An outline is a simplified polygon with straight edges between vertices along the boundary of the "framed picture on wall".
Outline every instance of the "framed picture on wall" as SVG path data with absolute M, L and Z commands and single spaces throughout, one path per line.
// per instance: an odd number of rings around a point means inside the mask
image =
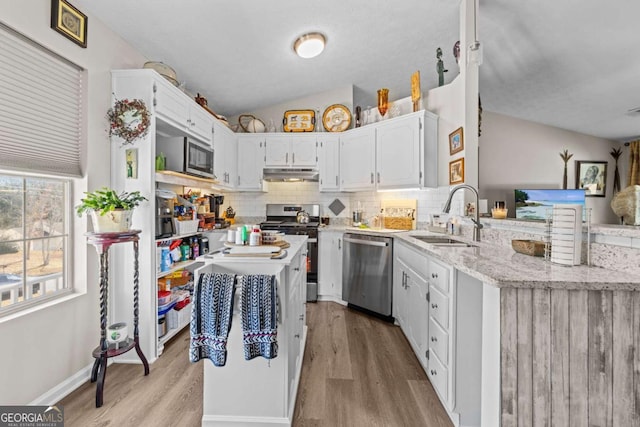
M 605 197 L 606 193 L 607 161 L 576 161 L 576 189 L 585 189 L 585 196 L 594 197 Z
M 463 129 L 461 126 L 449 135 L 449 139 L 450 155 L 452 155 L 461 151 L 464 149 L 463 133 Z
M 449 163 L 449 183 L 450 185 L 462 183 L 464 182 L 464 157 L 454 160 Z
M 72 41 L 84 48 L 87 48 L 87 16 L 65 0 L 52 0 L 51 17 L 51 28 L 58 32 Z

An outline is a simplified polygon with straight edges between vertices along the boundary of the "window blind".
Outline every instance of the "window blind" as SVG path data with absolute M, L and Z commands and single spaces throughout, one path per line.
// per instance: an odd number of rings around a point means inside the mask
M 83 69 L 0 23 L 0 167 L 13 169 L 72 176 L 82 176 L 81 164 L 83 117 Z

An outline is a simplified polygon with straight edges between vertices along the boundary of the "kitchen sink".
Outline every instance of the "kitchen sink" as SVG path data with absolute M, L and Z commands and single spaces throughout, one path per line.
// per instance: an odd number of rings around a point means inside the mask
M 463 241 L 454 239 L 447 237 L 441 236 L 410 235 L 410 236 L 423 242 L 429 244 L 439 246 L 444 246 L 467 247 L 471 247 L 475 245 Z

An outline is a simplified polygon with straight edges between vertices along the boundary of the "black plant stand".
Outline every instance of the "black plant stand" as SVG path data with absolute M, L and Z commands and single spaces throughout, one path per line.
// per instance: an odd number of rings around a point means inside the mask
M 140 230 L 131 230 L 124 232 L 98 233 L 86 233 L 88 243 L 92 244 L 97 250 L 100 260 L 100 320 L 101 336 L 99 346 L 91 352 L 95 360 L 91 375 L 91 383 L 97 380 L 96 397 L 96 407 L 101 407 L 103 403 L 103 392 L 107 366 L 107 359 L 120 355 L 134 348 L 143 364 L 145 376 L 149 374 L 149 365 L 139 345 L 138 315 L 139 299 L 139 236 Z M 127 337 L 126 341 L 117 346 L 114 344 L 108 345 L 106 338 L 107 320 L 108 289 L 109 285 L 108 271 L 109 267 L 108 256 L 110 245 L 125 242 L 133 242 L 134 252 L 134 323 L 133 338 Z

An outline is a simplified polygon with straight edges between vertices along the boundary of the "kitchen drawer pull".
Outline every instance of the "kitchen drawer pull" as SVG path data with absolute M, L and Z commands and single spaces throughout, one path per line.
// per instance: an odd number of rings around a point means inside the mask
M 437 342 L 437 338 L 432 336 L 431 338 L 431 342 Z
M 293 270 L 296 271 L 300 271 L 300 268 L 298 267 L 294 267 Z
M 433 376 L 437 375 L 437 371 L 433 370 L 430 370 L 431 375 L 433 375 Z
M 300 338 L 300 334 L 295 334 L 294 337 L 296 338 Z
M 377 183 L 380 183 L 380 174 L 381 173 L 377 172 Z
M 432 273 L 431 276 L 433 278 L 438 278 L 438 274 L 436 273 Z
M 304 314 L 300 314 L 302 315 L 299 315 L 299 320 L 304 320 Z
M 295 164 L 295 153 L 292 153 L 292 164 Z
M 289 154 L 287 153 L 286 152 L 285 163 L 289 164 L 288 163 L 288 158 Z
M 438 308 L 438 305 L 436 304 L 431 304 L 431 308 L 436 309 Z
M 374 174 L 372 171 L 371 176 L 371 184 L 374 184 Z

